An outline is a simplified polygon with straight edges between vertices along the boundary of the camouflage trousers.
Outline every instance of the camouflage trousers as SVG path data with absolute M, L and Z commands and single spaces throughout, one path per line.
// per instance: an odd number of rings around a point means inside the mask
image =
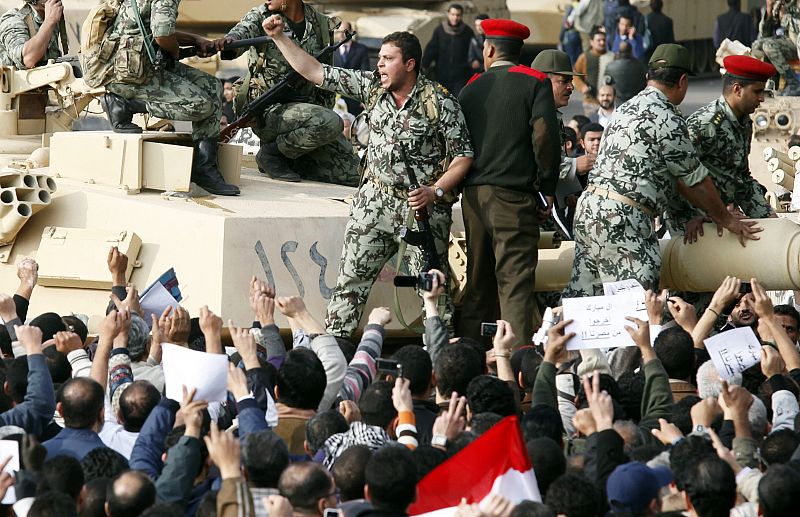
M 792 72 L 789 61 L 797 59 L 798 55 L 796 45 L 788 37 L 768 37 L 766 38 L 760 38 L 753 42 L 752 47 L 751 55 L 756 58 L 762 60 L 766 57 L 783 77 Z
M 398 252 L 400 240 L 399 233 L 405 225 L 409 208 L 407 197 L 372 178 L 362 185 L 352 203 L 349 220 L 346 227 L 337 283 L 328 306 L 325 323 L 327 332 L 337 336 L 350 337 L 357 328 L 372 286 L 384 266 Z M 450 205 L 436 204 L 429 219 L 435 238 L 441 264 L 445 264 L 443 273 L 447 276 L 447 249 L 452 218 Z M 419 248 L 409 245 L 404 256 L 401 274 L 417 275 L 424 267 L 424 256 Z M 452 319 L 452 302 L 446 290 L 443 296 L 446 309 L 442 319 L 449 325 Z M 411 315 L 405 315 L 407 321 L 412 319 Z
M 142 85 L 112 83 L 106 86 L 107 90 L 127 99 L 144 101 L 150 115 L 170 120 L 192 122 L 192 136 L 194 140 L 200 140 L 218 137 L 220 129 L 222 88 L 220 81 L 211 75 L 176 61 L 172 70 L 164 70 L 154 74 L 148 82 Z
M 276 142 L 279 149 L 286 157 L 294 161 L 293 170 L 304 178 L 312 180 L 349 186 L 357 186 L 359 182 L 358 159 L 351 145 L 343 135 L 343 122 L 335 112 L 322 106 L 308 103 L 290 103 L 273 106 L 265 113 L 262 126 L 253 128 L 254 133 L 265 143 Z
M 579 199 L 574 223 L 575 257 L 570 282 L 562 296 L 566 298 L 584 296 L 598 296 L 603 294 L 603 283 L 636 278 L 647 289 L 657 289 L 659 285 L 661 262 L 659 243 L 650 217 L 639 209 L 616 201 L 585 193 Z

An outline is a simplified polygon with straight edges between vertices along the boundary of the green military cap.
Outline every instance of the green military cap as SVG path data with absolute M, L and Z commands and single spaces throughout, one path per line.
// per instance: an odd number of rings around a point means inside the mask
M 688 49 L 681 45 L 675 44 L 661 44 L 655 50 L 649 61 L 649 67 L 653 69 L 657 69 L 665 67 L 669 67 L 681 69 L 692 75 L 691 71 L 692 67 L 691 58 Z
M 552 49 L 548 49 L 540 52 L 536 57 L 531 65 L 532 68 L 544 73 L 574 76 L 583 76 L 584 74 L 577 73 L 573 71 L 569 55 L 562 51 Z

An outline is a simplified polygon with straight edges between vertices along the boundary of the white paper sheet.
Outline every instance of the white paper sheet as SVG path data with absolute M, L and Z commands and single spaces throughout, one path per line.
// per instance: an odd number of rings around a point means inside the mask
M 180 402 L 182 398 L 182 386 L 186 385 L 187 389 L 198 388 L 194 400 L 205 400 L 209 402 L 225 402 L 227 393 L 228 356 L 224 354 L 213 354 L 195 351 L 165 342 L 162 346 L 162 362 L 165 380 L 166 397 Z
M 3 460 L 11 455 L 11 459 L 3 471 L 5 472 L 13 473 L 20 470 L 20 461 L 19 442 L 12 440 L 0 440 L 0 460 Z M 7 505 L 15 503 L 17 499 L 14 486 L 10 486 L 0 504 Z
M 160 283 L 155 283 L 148 291 L 141 296 L 140 301 L 140 305 L 145 315 L 144 319 L 148 326 L 151 324 L 151 314 L 155 314 L 156 318 L 159 318 L 168 305 L 177 308 L 179 304 L 166 288 Z
M 636 293 L 646 293 L 644 288 L 636 279 L 629 279 L 616 282 L 607 282 L 603 284 L 604 296 L 610 296 L 631 292 Z
M 760 362 L 761 345 L 751 327 L 742 327 L 723 332 L 704 340 L 705 346 L 721 378 L 728 379 L 736 373 L 740 373 Z
M 629 316 L 647 320 L 647 316 L 643 293 L 629 292 L 630 293 L 611 296 L 568 298 L 563 300 L 564 319 L 574 321 L 564 329 L 566 333 L 575 332 L 576 336 L 567 343 L 567 349 L 572 350 L 636 346 L 624 326 L 636 327 L 634 323 L 624 319 Z

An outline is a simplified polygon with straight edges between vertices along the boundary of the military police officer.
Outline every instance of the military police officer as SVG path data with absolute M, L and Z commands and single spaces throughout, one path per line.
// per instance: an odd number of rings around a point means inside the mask
M 306 83 L 293 90 L 293 95 L 268 109 L 263 116 L 263 123 L 252 129 L 262 142 L 256 160 L 260 171 L 277 180 L 296 182 L 301 180 L 301 176 L 313 180 L 356 186 L 358 182 L 357 159 L 350 144 L 342 135 L 343 123 L 340 117 L 332 110 L 335 94 L 317 89 L 311 83 Z M 333 31 L 339 24 L 338 20 L 329 18 L 302 0 L 269 0 L 251 9 L 237 25 L 231 29 L 225 37 L 214 42 L 216 50 L 223 50 L 226 43 L 265 35 L 262 24 L 272 14 L 280 15 L 290 38 L 312 56 L 333 42 Z M 257 48 L 251 47 L 248 53 L 248 72 L 241 87 L 243 91 L 234 103 L 239 111 L 246 103 L 268 90 L 290 72 L 291 68 L 272 41 Z M 332 64 L 333 56 L 326 63 Z
M 108 36 L 109 41 L 116 41 L 113 55 L 114 73 L 110 83 L 105 85 L 107 93 L 104 97 L 104 105 L 114 132 L 141 133 L 142 129 L 131 121 L 134 113 L 148 113 L 166 119 L 192 122 L 192 136 L 194 143 L 194 159 L 192 169 L 192 180 L 207 191 L 219 195 L 239 195 L 238 187 L 225 183 L 217 167 L 217 153 L 222 91 L 221 83 L 212 76 L 178 61 L 180 45 L 189 45 L 204 49 L 210 42 L 200 37 L 175 31 L 179 0 L 141 0 L 123 3 Z M 160 49 L 160 59 L 148 42 L 151 36 Z M 145 35 L 139 28 L 144 27 Z
M 700 161 L 690 139 L 686 123 L 677 107 L 685 98 L 691 61 L 687 49 L 677 44 L 662 44 L 655 50 L 649 62 L 648 87 L 617 110 L 602 142 L 598 157 L 584 195 L 579 199 L 575 221 L 575 257 L 571 279 L 564 293 L 564 297 L 602 295 L 604 282 L 636 279 L 647 289 L 659 289 L 661 259 L 659 245 L 653 226 L 653 218 L 666 209 L 669 199 L 681 193 L 694 205 L 704 210 L 716 222 L 739 236 L 742 245 L 748 239 L 757 239 L 755 222 L 741 220 L 729 212 L 720 198 L 707 169 Z
M 481 22 L 486 37 L 483 50 L 486 72 L 473 78 L 461 92 L 459 98 L 475 149 L 475 159 L 465 181 L 462 202 L 467 248 L 467 285 L 458 335 L 481 340 L 480 324 L 501 318 L 508 321 L 518 337 L 515 346 L 528 344 L 533 334 L 533 317 L 535 310 L 534 284 L 540 223 L 544 214 L 538 212 L 537 192 L 549 198 L 548 203 L 552 206 L 561 158 L 559 129 L 552 89 L 545 73 L 519 65 L 520 52 L 531 31 L 526 26 L 510 20 L 491 19 Z
M 706 166 L 723 202 L 733 205 L 749 218 L 777 217 L 765 197 L 765 190 L 750 174 L 748 159 L 752 134 L 752 123 L 750 116 L 763 101 L 765 84 L 776 72 L 775 67 L 751 56 L 727 56 L 724 60 L 723 94 L 717 99 L 693 113 L 687 121 L 690 136 L 701 162 Z M 695 241 L 698 232 L 702 232 L 702 223 L 708 219 L 683 198 L 676 196 L 670 200 L 667 218 L 670 234 L 676 236 L 686 232 L 685 238 L 689 242 Z
M 330 301 L 326 318 L 327 332 L 340 336 L 349 336 L 357 328 L 363 308 L 373 284 L 384 265 L 399 249 L 398 235 L 408 220 L 409 207 L 414 210 L 428 210 L 440 263 L 445 264 L 451 219 L 451 207 L 455 199 L 451 191 L 462 181 L 472 162 L 473 152 L 464 118 L 456 100 L 441 87 L 418 74 L 422 51 L 417 37 L 407 32 L 397 32 L 384 37 L 380 51 L 377 73 L 337 68 L 319 63 L 285 35 L 283 17 L 273 15 L 263 26 L 292 67 L 314 84 L 360 101 L 366 106 L 370 135 L 367 153 L 365 180 L 352 203 L 350 217 L 346 229 L 337 285 Z M 422 251 L 413 246 L 403 261 L 409 272 L 416 274 L 423 269 L 424 259 Z M 421 186 L 409 193 L 408 169 L 413 169 Z M 442 160 L 447 156 L 454 158 L 443 171 Z
M 59 58 L 63 54 L 59 48 L 59 35 L 61 40 L 64 53 L 68 52 L 63 20 L 63 6 L 61 0 L 26 0 L 22 7 L 8 10 L 0 19 L 0 65 L 13 67 L 22 70 L 44 65 L 48 60 Z

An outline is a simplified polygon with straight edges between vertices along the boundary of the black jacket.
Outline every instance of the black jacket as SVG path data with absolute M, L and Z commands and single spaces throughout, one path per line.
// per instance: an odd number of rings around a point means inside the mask
M 651 37 L 651 44 L 646 54 L 651 55 L 660 44 L 675 43 L 675 39 L 673 25 L 673 20 L 669 17 L 659 12 L 651 12 L 646 16 L 647 24 Z
M 370 64 L 367 47 L 357 42 L 353 41 L 350 45 L 349 49 L 344 58 L 338 49 L 334 54 L 334 66 L 344 68 L 356 70 L 370 70 Z
M 439 407 L 436 403 L 429 400 L 420 400 L 414 399 L 413 404 L 417 430 L 417 436 L 419 445 L 430 445 L 432 437 L 432 428 L 435 421 L 439 414 Z
M 473 73 L 468 59 L 471 42 L 474 36 L 472 29 L 462 23 L 458 28 L 445 28 L 448 22 L 446 20 L 435 29 L 432 37 L 425 49 L 422 61 L 422 68 L 426 69 L 435 63 L 436 70 L 435 79 L 440 83 L 446 86 L 451 83 L 465 82 Z M 456 32 L 452 34 L 448 32 Z
M 732 9 L 717 18 L 716 24 L 713 37 L 715 47 L 719 47 L 722 41 L 727 38 L 733 41 L 738 40 L 746 46 L 751 46 L 756 36 L 756 30 L 755 25 L 751 16 L 738 10 Z

